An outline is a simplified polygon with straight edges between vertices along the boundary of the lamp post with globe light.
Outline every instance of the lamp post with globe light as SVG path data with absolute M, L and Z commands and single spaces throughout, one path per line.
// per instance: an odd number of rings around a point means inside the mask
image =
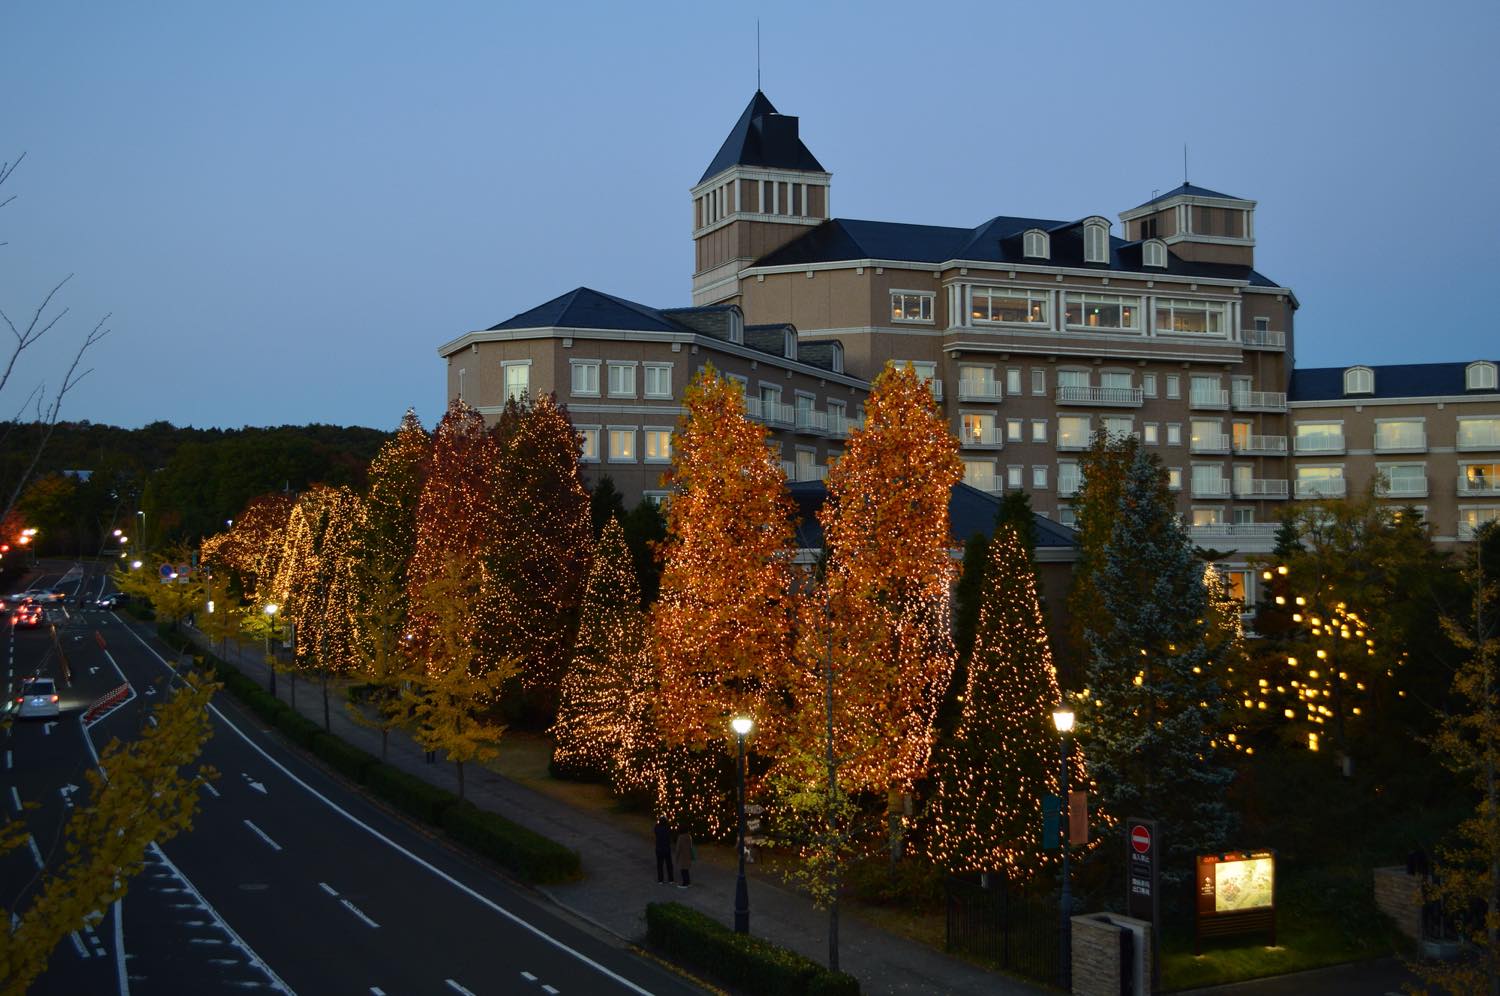
M 745 740 L 755 724 L 750 716 L 736 716 L 731 722 L 731 726 L 736 735 L 738 747 L 737 776 L 738 840 L 738 873 L 736 883 L 734 918 L 734 931 L 746 935 L 749 930 L 749 908 L 748 891 L 745 867 L 746 859 L 746 765 Z
M 1066 991 L 1070 989 L 1071 927 L 1071 905 L 1069 860 L 1070 836 L 1068 796 L 1069 738 L 1074 728 L 1075 714 L 1065 705 L 1061 705 L 1052 714 L 1055 727 L 1060 735 L 1060 754 L 1061 760 L 1060 783 L 1061 881 L 1059 911 L 1060 947 L 1059 975 L 1061 988 Z

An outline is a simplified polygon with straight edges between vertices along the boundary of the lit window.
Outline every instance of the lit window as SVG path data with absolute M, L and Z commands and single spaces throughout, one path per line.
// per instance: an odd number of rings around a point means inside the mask
M 1142 253 L 1143 259 L 1143 265 L 1154 267 L 1165 268 L 1167 264 L 1167 253 L 1165 244 L 1156 240 L 1148 240 L 1143 245 Z
M 1046 420 L 1033 420 L 1031 424 L 1031 441 L 1037 443 L 1045 443 L 1047 439 L 1047 430 L 1048 424 Z
M 1007 440 L 1014 442 L 1022 442 L 1024 434 L 1024 419 L 1012 418 L 1007 420 Z
M 1344 373 L 1344 394 L 1372 394 L 1374 390 L 1374 372 L 1370 368 L 1361 366 L 1347 369 Z
M 1060 416 L 1058 420 L 1057 443 L 1059 449 L 1085 449 L 1089 444 L 1090 430 L 1090 419 L 1086 416 Z
M 1047 233 L 1038 229 L 1033 229 L 1026 232 L 1024 236 L 1024 255 L 1029 258 L 1047 259 L 1050 255 L 1050 238 Z
M 1195 508 L 1191 510 L 1190 523 L 1195 527 L 1218 525 L 1223 523 L 1223 509 L 1215 507 L 1216 508 Z M 1195 490 L 1197 486 L 1195 481 Z
M 979 490 L 991 491 L 995 490 L 994 465 L 993 461 L 986 461 L 964 460 L 964 483 Z
M 934 296 L 930 294 L 921 294 L 892 291 L 891 296 L 891 317 L 893 321 L 910 321 L 931 322 L 933 318 L 933 306 Z
M 1068 327 L 1112 330 L 1137 331 L 1140 327 L 1140 298 L 1127 296 L 1069 292 L 1065 296 L 1065 319 Z
M 1457 446 L 1461 449 L 1485 449 L 1500 448 L 1500 418 L 1487 417 L 1459 418 L 1457 424 Z
M 1020 368 L 1008 368 L 1006 372 L 1006 391 L 1009 395 L 1014 396 L 1020 395 L 1022 390 L 1022 372 Z
M 672 368 L 671 364 L 647 364 L 644 369 L 644 393 L 647 398 L 667 399 L 672 397 L 672 387 L 671 382 Z
M 504 378 L 506 400 L 520 400 L 529 394 L 529 362 L 502 363 Z
M 972 291 L 971 317 L 978 321 L 1019 324 L 1046 324 L 1049 320 L 1049 292 L 1023 289 L 975 287 Z
M 1466 390 L 1495 390 L 1497 386 L 1497 369 L 1496 364 L 1488 362 L 1476 362 L 1468 365 L 1466 369 Z
M 1375 428 L 1375 450 L 1402 450 L 1425 449 L 1426 442 L 1425 437 L 1424 419 L 1413 420 L 1387 420 L 1377 421 Z
M 1105 263 L 1109 262 L 1109 248 L 1108 225 L 1097 222 L 1084 224 L 1084 238 L 1085 262 Z
M 609 462 L 636 462 L 636 430 L 632 428 L 610 428 L 609 433 Z
M 1460 510 L 1459 515 L 1458 535 L 1460 540 L 1472 540 L 1483 525 L 1500 521 L 1500 508 L 1488 507 L 1484 508 L 1465 508 Z
M 1225 304 L 1221 302 L 1163 299 L 1155 301 L 1155 327 L 1158 332 L 1223 336 L 1225 327 Z
M 1157 423 L 1143 423 L 1143 440 L 1146 445 L 1157 445 L 1159 442 L 1159 427 Z
M 1171 467 L 1167 469 L 1168 486 L 1169 490 L 1178 491 L 1182 490 L 1182 468 L 1178 467 Z
M 1007 488 L 1012 489 L 1020 489 L 1023 485 L 1024 466 L 1011 465 L 1007 467 Z
M 636 369 L 634 364 L 623 364 L 609 363 L 608 368 L 608 392 L 611 397 L 626 397 L 633 398 L 636 394 Z
M 1169 423 L 1167 426 L 1167 445 L 1174 446 L 1181 446 L 1181 433 L 1182 425 L 1175 423 Z
M 573 362 L 572 367 L 572 394 L 576 396 L 588 396 L 597 397 L 599 393 L 599 364 L 596 360 L 588 362 Z
M 648 429 L 644 431 L 645 456 L 646 462 L 668 462 L 671 458 L 671 431 L 662 429 Z
M 1129 438 L 1133 433 L 1133 418 L 1126 416 L 1103 416 L 1101 420 L 1102 424 L 1101 429 L 1113 442 Z
M 1074 461 L 1060 461 L 1058 466 L 1057 483 L 1057 490 L 1060 495 L 1069 495 L 1076 494 L 1081 488 L 1083 478 L 1079 464 Z
M 986 413 L 963 413 L 961 417 L 961 440 L 964 445 L 997 445 L 999 441 L 995 426 L 995 415 Z
M 579 427 L 577 431 L 581 439 L 581 460 L 585 462 L 599 462 L 599 441 L 600 431 L 598 427 Z
M 1303 453 L 1310 452 L 1340 452 L 1345 448 L 1342 423 L 1332 422 L 1330 423 L 1299 423 L 1295 426 L 1294 447 L 1295 452 Z

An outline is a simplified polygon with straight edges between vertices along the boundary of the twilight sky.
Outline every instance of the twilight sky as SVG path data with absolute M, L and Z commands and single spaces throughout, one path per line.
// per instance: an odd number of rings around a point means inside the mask
M 71 396 L 63 417 L 134 426 L 158 419 L 204 427 L 316 422 L 393 427 L 409 404 L 431 425 L 444 403 L 439 342 L 504 319 L 580 284 L 657 306 L 687 305 L 692 261 L 688 193 L 755 89 L 755 34 L 750 8 L 707 3 L 209 3 L 160 0 L 134 5 L 15 0 L 0 10 L 0 161 L 27 158 L 1 192 L 0 307 L 19 324 L 58 278 L 77 273 L 61 299 L 72 310 L 0 394 L 0 418 L 9 417 L 36 381 L 54 382 L 78 338 L 106 311 L 115 333 L 91 356 L 96 370 Z M 1500 328 L 1488 308 L 1500 218 L 1495 169 L 1500 159 L 1500 5 L 1491 0 L 1423 5 L 1303 2 L 1238 4 L 761 3 L 763 88 L 781 112 L 800 116 L 802 138 L 833 175 L 832 206 L 839 217 L 971 226 L 999 213 L 1069 219 L 1121 211 L 1181 182 L 1184 141 L 1193 183 L 1257 201 L 1257 268 L 1297 292 L 1299 366 L 1463 360 L 1500 354 Z

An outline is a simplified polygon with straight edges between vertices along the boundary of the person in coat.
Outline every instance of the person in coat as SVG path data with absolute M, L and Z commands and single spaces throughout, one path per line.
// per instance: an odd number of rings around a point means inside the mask
M 680 871 L 681 877 L 680 889 L 690 887 L 690 868 L 696 856 L 694 842 L 691 832 L 685 829 L 676 838 L 673 856 Z
M 659 884 L 666 885 L 673 884 L 675 878 L 674 874 L 672 852 L 672 838 L 669 824 L 664 816 L 659 818 L 654 827 L 656 864 Z

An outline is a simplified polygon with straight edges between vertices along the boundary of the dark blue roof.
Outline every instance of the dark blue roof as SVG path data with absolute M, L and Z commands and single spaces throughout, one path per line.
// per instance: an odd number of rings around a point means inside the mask
M 676 332 L 689 331 L 686 327 L 668 318 L 656 309 L 584 287 L 580 287 L 491 327 L 490 331 L 547 327 Z
M 872 259 L 938 264 L 957 259 L 1010 264 L 1034 264 L 1040 261 L 1052 266 L 1140 273 L 1156 273 L 1212 279 L 1243 280 L 1257 286 L 1279 286 L 1248 266 L 1184 260 L 1169 250 L 1166 269 L 1142 266 L 1140 242 L 1128 242 L 1111 237 L 1111 257 L 1108 263 L 1085 262 L 1082 221 L 1062 221 L 1021 217 L 997 216 L 972 229 L 835 218 L 822 223 L 786 245 L 757 260 L 756 266 L 794 266 L 816 263 Z M 1050 257 L 1043 262 L 1024 255 L 1024 232 L 1036 228 L 1050 233 Z
M 1243 200 L 1241 198 L 1197 186 L 1184 182 L 1182 185 L 1147 201 L 1137 207 L 1145 207 L 1177 196 L 1186 195 L 1201 197 L 1237 200 Z
M 1344 395 L 1343 376 L 1348 367 L 1324 368 L 1301 368 L 1293 370 L 1289 401 L 1359 400 L 1366 398 L 1392 398 L 1458 396 L 1469 394 L 1495 394 L 1493 390 L 1467 391 L 1465 371 L 1472 361 L 1457 362 L 1370 366 L 1374 373 L 1374 390 L 1372 394 Z
M 825 172 L 824 168 L 801 141 L 798 132 L 798 119 L 794 116 L 781 115 L 762 92 L 758 89 L 700 179 L 699 183 L 735 165 L 743 165 Z
M 961 546 L 971 536 L 977 534 L 992 535 L 1000 505 L 1000 498 L 960 482 L 952 488 L 949 504 L 950 531 L 955 547 Z M 797 534 L 798 547 L 806 549 L 822 549 L 823 533 L 816 516 L 826 499 L 827 491 L 823 481 L 789 483 L 788 489 L 798 511 Z M 1034 515 L 1039 548 L 1073 549 L 1077 546 L 1077 532 L 1039 515 Z

